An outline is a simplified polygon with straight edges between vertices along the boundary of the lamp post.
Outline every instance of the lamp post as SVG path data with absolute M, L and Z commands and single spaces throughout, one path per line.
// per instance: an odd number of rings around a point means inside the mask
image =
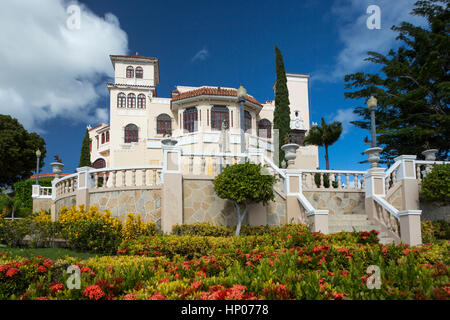
M 244 105 L 247 92 L 245 88 L 241 85 L 237 91 L 238 103 L 239 101 L 240 107 L 240 130 L 241 144 L 241 152 L 243 155 L 246 151 L 245 139 L 245 135 L 244 110 Z
M 372 96 L 368 99 L 367 104 L 369 109 L 371 113 L 371 137 L 372 135 L 371 147 L 364 152 L 368 155 L 368 160 L 371 165 L 371 168 L 376 168 L 378 167 L 378 163 L 380 159 L 379 155 L 382 150 L 381 148 L 377 147 L 376 137 L 375 116 L 375 112 L 377 105 L 377 99 Z
M 39 184 L 38 180 L 39 172 L 39 165 L 40 161 L 41 151 L 38 149 L 35 154 L 36 154 L 37 160 L 36 178 L 36 185 L 38 185 Z
M 375 116 L 375 112 L 377 105 L 377 100 L 375 97 L 371 96 L 368 100 L 367 103 L 369 111 L 370 109 L 371 117 L 371 128 L 372 144 L 371 146 L 372 148 L 377 147 L 376 136 L 376 131 Z

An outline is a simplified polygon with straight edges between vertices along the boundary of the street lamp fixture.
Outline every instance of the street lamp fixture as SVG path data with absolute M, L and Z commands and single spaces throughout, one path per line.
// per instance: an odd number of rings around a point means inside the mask
M 238 101 L 240 105 L 240 134 L 241 152 L 243 155 L 246 151 L 245 134 L 244 108 L 245 99 L 247 94 L 247 92 L 245 88 L 241 84 L 239 88 L 237 89 L 237 93 Z
M 36 154 L 37 160 L 36 178 L 36 185 L 40 184 L 39 183 L 38 181 L 39 173 L 39 165 L 41 153 L 42 152 L 38 149 L 35 154 Z
M 368 99 L 367 103 L 369 111 L 370 109 L 371 117 L 371 128 L 372 144 L 371 146 L 372 148 L 377 147 L 376 134 L 375 114 L 375 111 L 377 107 L 377 99 L 373 96 L 372 96 Z

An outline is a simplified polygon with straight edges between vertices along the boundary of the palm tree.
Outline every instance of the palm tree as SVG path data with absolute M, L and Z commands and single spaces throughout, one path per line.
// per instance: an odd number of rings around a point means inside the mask
M 23 205 L 22 201 L 18 200 L 20 199 L 13 198 L 7 195 L 0 195 L 0 213 L 1 215 L 2 211 L 6 213 L 7 214 L 11 214 L 12 221 L 15 217 L 15 214 Z
M 321 125 L 315 125 L 311 127 L 303 142 L 304 145 L 309 145 L 324 146 L 325 150 L 326 170 L 329 170 L 329 164 L 328 147 L 338 140 L 342 132 L 342 123 L 338 121 L 335 121 L 327 125 L 322 117 L 321 121 Z

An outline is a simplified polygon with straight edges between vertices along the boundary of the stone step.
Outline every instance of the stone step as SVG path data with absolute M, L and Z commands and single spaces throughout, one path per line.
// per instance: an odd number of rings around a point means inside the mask
M 367 221 L 368 219 L 367 215 L 363 214 L 350 214 L 348 215 L 328 215 L 329 221 Z

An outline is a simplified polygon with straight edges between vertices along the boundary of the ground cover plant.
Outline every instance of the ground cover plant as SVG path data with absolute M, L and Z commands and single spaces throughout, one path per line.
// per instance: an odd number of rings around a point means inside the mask
M 123 299 L 327 299 L 450 299 L 449 272 L 449 243 L 447 239 L 417 247 L 409 247 L 405 245 L 380 245 L 375 232 L 345 232 L 329 235 L 313 233 L 304 225 L 291 224 L 277 227 L 247 227 L 246 235 L 236 236 L 212 236 L 214 227 L 207 225 L 209 236 L 198 235 L 193 232 L 189 235 L 161 235 L 156 233 L 123 240 L 115 255 L 98 256 L 89 258 L 71 257 L 53 260 L 42 257 L 19 257 L 8 251 L 0 253 L 0 299 L 84 299 L 88 300 Z M 80 267 L 81 280 L 79 289 L 69 289 L 67 281 L 71 275 L 66 272 L 70 265 Z M 376 277 L 368 272 L 369 266 L 378 266 L 380 273 L 380 289 L 366 284 Z M 177 229 L 189 229 L 179 225 Z M 218 228 L 218 232 L 225 232 L 223 228 Z

